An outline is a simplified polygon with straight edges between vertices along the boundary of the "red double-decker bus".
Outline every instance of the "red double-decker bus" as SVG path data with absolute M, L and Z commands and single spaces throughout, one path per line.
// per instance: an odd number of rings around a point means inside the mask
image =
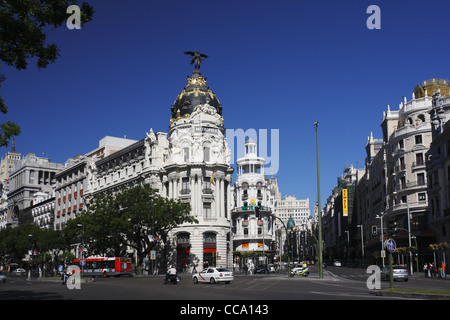
M 95 258 L 78 259 L 74 259 L 73 263 L 77 265 L 85 276 L 101 276 L 106 277 L 111 276 L 132 275 L 132 262 L 131 258 L 115 257 L 93 257 Z M 83 266 L 81 262 L 83 259 L 85 262 Z

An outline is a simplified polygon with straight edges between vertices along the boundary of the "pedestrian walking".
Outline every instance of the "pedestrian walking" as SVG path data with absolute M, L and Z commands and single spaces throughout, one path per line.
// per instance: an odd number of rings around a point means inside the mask
M 423 267 L 424 275 L 426 278 L 428 275 L 428 270 L 426 262 Z

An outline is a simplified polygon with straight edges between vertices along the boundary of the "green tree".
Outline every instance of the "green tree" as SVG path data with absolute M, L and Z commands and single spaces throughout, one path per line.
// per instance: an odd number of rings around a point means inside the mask
M 55 44 L 46 42 L 46 32 L 49 27 L 57 28 L 64 24 L 69 16 L 66 12 L 69 5 L 77 5 L 78 1 L 74 0 L 2 0 L 0 3 L 0 60 L 6 64 L 20 70 L 26 69 L 30 59 L 37 58 L 37 65 L 39 69 L 46 68 L 49 63 L 54 63 L 59 55 L 59 49 Z M 21 131 L 18 125 L 7 120 L 6 122 L 0 125 L 0 146 L 7 146 L 12 137 L 19 135 Z M 84 2 L 81 4 L 81 23 L 85 23 L 91 20 L 94 12 L 91 6 Z M 0 112 L 6 115 L 8 108 L 0 95 Z M 4 74 L 0 74 L 0 88 L 5 79 Z
M 50 229 L 42 229 L 33 224 L 23 224 L 16 228 L 8 228 L 0 231 L 0 251 L 1 263 L 5 265 L 12 262 L 20 263 L 30 249 L 31 250 L 36 251 L 37 255 L 33 258 L 37 262 L 47 262 L 51 260 L 51 254 L 56 249 L 63 247 L 61 240 L 60 232 Z
M 153 235 L 161 239 L 160 250 L 166 250 L 169 244 L 168 233 L 174 228 L 183 223 L 199 223 L 196 219 L 190 215 L 190 204 L 165 198 L 158 195 L 156 190 L 146 185 L 129 188 L 125 188 L 114 194 L 110 192 L 95 195 L 90 201 L 88 210 L 78 217 L 68 222 L 64 230 L 65 234 L 75 242 L 82 242 L 88 249 L 90 254 L 96 254 L 108 256 L 120 256 L 124 255 L 128 247 L 135 248 L 141 264 L 143 258 L 149 254 L 157 245 L 156 241 L 151 241 L 148 236 Z

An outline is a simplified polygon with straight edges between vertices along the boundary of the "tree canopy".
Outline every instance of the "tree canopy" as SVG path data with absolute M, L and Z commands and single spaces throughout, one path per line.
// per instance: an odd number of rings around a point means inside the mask
M 69 236 L 74 237 L 73 242 L 79 241 L 87 248 L 88 254 L 111 256 L 123 256 L 129 247 L 135 249 L 141 262 L 155 247 L 158 241 L 152 241 L 151 236 L 157 237 L 161 240 L 160 246 L 165 248 L 169 243 L 168 234 L 174 228 L 184 223 L 199 223 L 196 219 L 190 215 L 190 204 L 171 199 L 164 198 L 157 194 L 157 190 L 153 189 L 148 185 L 143 185 L 121 190 L 114 194 L 110 192 L 94 195 L 90 201 L 88 210 L 75 219 L 69 221 L 63 231 Z
M 2 265 L 6 265 L 10 263 L 19 263 L 30 250 L 35 251 L 35 257 L 34 261 L 39 262 L 44 262 L 46 254 L 50 252 L 57 254 L 61 251 L 66 250 L 71 246 L 68 243 L 64 242 L 60 232 L 52 229 L 43 229 L 33 224 L 23 224 L 16 228 L 8 228 L 0 230 L 0 262 Z

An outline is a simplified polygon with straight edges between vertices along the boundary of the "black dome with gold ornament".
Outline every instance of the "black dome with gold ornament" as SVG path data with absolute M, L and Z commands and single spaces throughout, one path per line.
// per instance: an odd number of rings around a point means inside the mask
M 187 54 L 191 54 L 193 58 L 191 64 L 195 63 L 195 68 L 192 76 L 187 78 L 187 84 L 183 91 L 178 95 L 171 108 L 171 119 L 174 120 L 185 117 L 189 117 L 194 110 L 196 106 L 208 103 L 210 106 L 214 107 L 219 115 L 222 115 L 222 106 L 214 93 L 209 88 L 206 83 L 206 78 L 203 77 L 199 71 L 201 61 L 200 54 L 203 58 L 208 56 L 201 54 L 197 51 L 196 56 L 194 52 L 184 52 Z

